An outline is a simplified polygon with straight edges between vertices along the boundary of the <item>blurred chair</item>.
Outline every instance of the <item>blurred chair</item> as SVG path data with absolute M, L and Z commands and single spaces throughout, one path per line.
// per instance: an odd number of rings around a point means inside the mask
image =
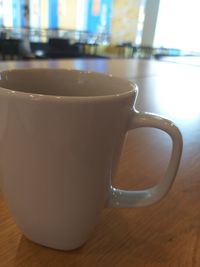
M 52 58 L 73 58 L 82 57 L 83 53 L 82 51 L 82 47 L 79 43 L 75 44 L 70 44 L 70 43 L 69 39 L 54 38 L 50 38 L 48 42 L 47 51 L 47 57 Z
M 37 59 L 44 58 L 48 57 L 47 56 L 47 51 L 48 43 L 44 42 L 30 42 L 31 50 L 33 54 L 34 54 Z
M 11 59 L 19 58 L 20 56 L 20 46 L 22 41 L 19 39 L 1 39 L 0 42 L 0 50 L 2 55 L 2 59 L 4 60 L 8 58 Z

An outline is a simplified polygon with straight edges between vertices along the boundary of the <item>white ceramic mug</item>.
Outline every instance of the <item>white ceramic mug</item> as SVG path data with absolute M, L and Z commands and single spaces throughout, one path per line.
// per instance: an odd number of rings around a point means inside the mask
M 170 121 L 156 115 L 136 111 L 134 107 L 137 95 L 137 87 L 134 83 L 107 75 L 73 70 L 49 69 L 23 69 L 19 70 L 5 71 L 0 73 L 0 155 L 1 173 L 3 181 L 3 193 L 8 206 L 16 222 L 26 237 L 35 242 L 53 248 L 67 250 L 76 248 L 85 243 L 97 222 L 100 212 L 105 206 L 112 207 L 139 207 L 155 203 L 163 197 L 169 190 L 175 177 L 179 164 L 182 148 L 182 137 L 176 126 Z M 125 135 L 130 130 L 139 127 L 152 127 L 161 129 L 169 134 L 173 142 L 171 159 L 165 176 L 157 186 L 142 191 L 125 191 L 111 187 L 111 179 L 117 165 Z

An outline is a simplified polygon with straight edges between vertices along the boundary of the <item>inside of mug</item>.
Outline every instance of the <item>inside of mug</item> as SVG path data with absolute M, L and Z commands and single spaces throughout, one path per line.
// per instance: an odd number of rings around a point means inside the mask
M 134 84 L 127 80 L 124 80 L 119 78 L 115 78 L 110 75 L 101 74 L 83 71 L 59 69 L 17 69 L 19 70 L 5 71 L 0 73 L 0 87 L 14 91 L 22 92 L 32 94 L 37 94 L 59 96 L 76 96 L 78 97 L 119 95 L 133 91 L 134 87 Z

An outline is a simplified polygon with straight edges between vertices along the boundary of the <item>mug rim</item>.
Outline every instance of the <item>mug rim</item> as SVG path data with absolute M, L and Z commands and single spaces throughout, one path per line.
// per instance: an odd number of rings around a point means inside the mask
M 115 76 L 111 74 L 107 73 L 101 73 L 93 71 L 81 70 L 66 68 L 37 68 L 32 67 L 34 68 L 25 68 L 11 69 L 0 71 L 0 80 L 2 80 L 1 74 L 6 75 L 4 74 L 9 73 L 39 71 L 45 71 L 49 72 L 51 71 L 55 72 L 64 71 L 70 72 L 83 73 L 89 75 L 95 75 L 104 77 L 108 77 L 112 79 L 116 82 L 116 81 L 123 82 L 124 86 L 128 86 L 129 88 L 125 91 L 120 93 L 104 95 L 100 95 L 94 96 L 96 95 L 86 96 L 73 96 L 44 94 L 26 92 L 15 90 L 0 86 L 0 96 L 11 96 L 19 98 L 34 100 L 41 101 L 60 101 L 70 101 L 75 102 L 79 101 L 84 102 L 93 101 L 118 100 L 122 98 L 126 98 L 135 95 L 137 95 L 138 91 L 138 87 L 136 83 L 127 79 Z

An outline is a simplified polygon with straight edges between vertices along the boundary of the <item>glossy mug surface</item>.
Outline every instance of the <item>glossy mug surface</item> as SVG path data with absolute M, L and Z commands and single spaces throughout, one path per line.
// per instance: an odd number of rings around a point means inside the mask
M 139 113 L 134 107 L 137 95 L 137 87 L 134 83 L 107 75 L 81 71 L 57 69 L 21 69 L 0 72 L 0 157 L 2 181 L 2 190 L 7 204 L 17 224 L 28 239 L 48 247 L 65 250 L 77 248 L 86 242 L 98 221 L 101 210 L 105 207 L 138 207 L 153 204 L 165 196 L 172 184 L 178 168 L 182 149 L 182 137 L 176 126 L 170 121 L 153 114 L 145 113 Z M 171 159 L 165 176 L 158 185 L 143 191 L 126 191 L 118 189 L 112 187 L 111 182 L 115 172 L 126 132 L 137 127 L 153 127 L 158 128 L 168 133 L 172 139 L 173 145 Z

